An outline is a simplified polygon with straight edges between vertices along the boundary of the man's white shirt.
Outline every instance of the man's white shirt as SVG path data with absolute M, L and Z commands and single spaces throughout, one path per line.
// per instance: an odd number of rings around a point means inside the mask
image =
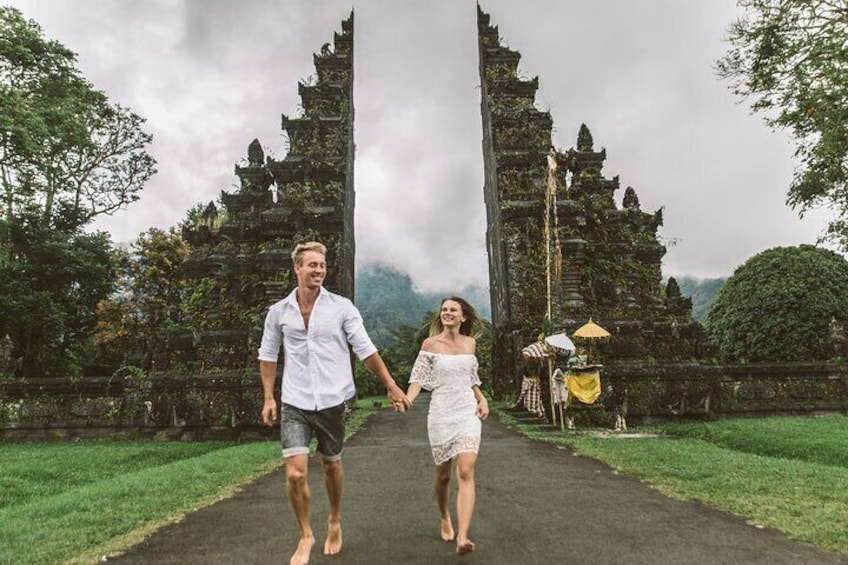
M 364 359 L 377 352 L 365 329 L 361 315 L 349 299 L 335 294 L 322 287 L 311 312 L 307 331 L 296 297 L 296 289 L 285 298 L 271 306 L 266 317 L 258 359 L 262 361 L 277 362 L 280 345 L 284 346 L 285 356 L 281 395 L 282 402 L 304 410 L 320 410 L 338 405 L 355 395 L 355 389 L 350 359 L 350 347 L 359 359 Z

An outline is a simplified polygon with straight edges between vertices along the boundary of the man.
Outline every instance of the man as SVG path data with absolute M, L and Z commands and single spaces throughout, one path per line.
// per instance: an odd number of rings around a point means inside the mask
M 329 502 L 328 533 L 324 548 L 324 555 L 337 555 L 342 548 L 341 505 L 344 476 L 341 460 L 344 435 L 344 402 L 355 395 L 349 347 L 385 385 L 394 409 L 403 413 L 410 405 L 407 397 L 394 381 L 365 330 L 361 315 L 350 300 L 330 292 L 322 287 L 326 271 L 326 247 L 317 241 L 297 245 L 292 253 L 297 288 L 284 299 L 271 306 L 267 315 L 258 357 L 265 400 L 261 415 L 265 425 L 271 426 L 277 418 L 277 407 L 273 392 L 280 344 L 284 346 L 285 359 L 282 383 L 280 415 L 283 455 L 286 465 L 286 491 L 297 520 L 300 534 L 297 548 L 290 561 L 292 565 L 307 564 L 315 541 L 310 522 L 310 489 L 307 479 L 309 445 L 313 435 L 318 441 L 317 450 L 322 459 Z

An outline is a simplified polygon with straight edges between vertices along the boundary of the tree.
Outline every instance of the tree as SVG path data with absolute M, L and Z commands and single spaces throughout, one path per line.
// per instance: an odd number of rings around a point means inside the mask
M 13 357 L 23 357 L 23 374 L 28 377 L 78 375 L 91 357 L 92 332 L 96 321 L 96 305 L 112 291 L 115 263 L 107 233 L 86 234 L 84 228 L 97 216 L 115 212 L 138 198 L 138 193 L 155 170 L 155 160 L 145 151 L 152 138 L 141 129 L 144 120 L 120 105 L 111 103 L 105 94 L 95 89 L 79 72 L 75 53 L 55 41 L 46 39 L 36 21 L 26 20 L 18 9 L 0 5 L 0 313 L 0 335 L 9 334 L 13 343 Z
M 14 345 L 14 357 L 23 359 L 23 375 L 28 377 L 80 375 L 90 355 L 90 337 L 96 322 L 96 304 L 111 292 L 114 276 L 110 240 L 105 234 L 65 233 L 44 228 L 38 221 L 29 222 L 24 218 L 13 222 L 9 247 L 13 260 L 0 266 L 0 335 L 9 335 Z
M 130 253 L 124 255 L 117 293 L 97 305 L 99 319 L 94 337 L 104 361 L 114 364 L 122 362 L 130 352 L 146 355 L 145 368 L 149 368 L 151 354 L 166 350 L 169 336 L 181 329 L 181 311 L 188 282 L 180 275 L 180 266 L 188 255 L 188 245 L 173 229 L 166 231 L 152 228 L 139 236 L 133 244 Z
M 730 80 L 734 92 L 744 98 L 753 99 L 752 110 L 762 113 L 769 127 L 789 130 L 797 142 L 796 156 L 800 162 L 788 191 L 787 203 L 801 214 L 822 205 L 831 205 L 836 214 L 824 237 L 848 250 L 848 41 L 848 5 L 839 0 L 738 0 L 744 14 L 729 28 L 730 51 L 716 64 L 719 76 Z
M 835 252 L 811 245 L 802 245 L 797 247 L 776 247 L 754 256 L 736 270 L 717 294 L 708 315 L 707 332 L 723 360 L 733 362 L 778 362 L 823 360 L 834 356 L 832 330 L 834 326 L 845 328 L 848 321 L 848 261 Z
M 58 42 L 45 39 L 37 23 L 25 19 L 18 9 L 0 6 L 0 186 L 3 198 L 4 239 L 0 243 L 6 252 L 10 221 L 24 212 L 37 214 L 43 226 L 70 232 L 87 224 L 98 215 L 113 213 L 137 199 L 144 184 L 155 172 L 155 161 L 144 149 L 153 139 L 140 128 L 145 120 L 120 105 L 111 103 L 105 94 L 95 89 L 81 74 L 76 65 L 76 55 Z

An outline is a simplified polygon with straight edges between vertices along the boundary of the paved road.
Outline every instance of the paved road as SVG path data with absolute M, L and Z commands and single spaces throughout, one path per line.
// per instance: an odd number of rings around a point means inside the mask
M 620 476 L 599 462 L 574 456 L 570 451 L 520 437 L 493 417 L 485 422 L 478 468 L 478 500 L 471 532 L 479 551 L 463 557 L 454 555 L 454 545 L 438 538 L 438 516 L 432 492 L 433 467 L 426 441 L 426 395 L 422 395 L 411 412 L 404 415 L 381 409 L 346 446 L 344 458 L 347 479 L 343 513 L 344 551 L 333 559 L 321 556 L 327 507 L 319 461 L 310 460 L 310 480 L 313 490 L 313 525 L 318 539 L 311 563 L 362 564 L 398 563 L 419 564 L 447 563 L 506 564 L 721 564 L 805 565 L 848 563 L 847 559 L 789 540 L 779 531 L 754 528 L 741 519 L 696 503 L 671 500 L 629 477 Z M 284 474 L 280 469 L 258 480 L 234 497 L 194 513 L 181 522 L 165 528 L 121 557 L 108 559 L 109 564 L 251 564 L 286 563 L 296 544 L 296 530 L 292 511 L 284 499 Z

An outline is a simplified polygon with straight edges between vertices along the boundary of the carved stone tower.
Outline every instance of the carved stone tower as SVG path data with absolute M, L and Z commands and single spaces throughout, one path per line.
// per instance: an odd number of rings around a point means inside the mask
M 539 111 L 534 104 L 539 79 L 525 80 L 518 76 L 519 53 L 502 45 L 497 26 L 490 25 L 490 17 L 478 8 L 478 35 L 484 167 L 484 197 L 487 213 L 487 238 L 494 337 L 493 366 L 496 393 L 514 392 L 521 372 L 519 354 L 521 347 L 535 341 L 547 317 L 555 328 L 570 333 L 592 317 L 614 334 L 604 349 L 604 361 L 631 359 L 687 359 L 697 357 L 702 334 L 699 325 L 691 320 L 691 303 L 681 297 L 673 278 L 666 293 L 661 287 L 661 260 L 666 248 L 657 240 L 657 227 L 662 224 L 662 210 L 650 214 L 641 211 L 635 191 L 628 187 L 619 210 L 613 196 L 619 185 L 618 177 L 606 179 L 602 174 L 606 150 L 595 151 L 591 133 L 584 124 L 579 131 L 576 148 L 561 153 L 552 146 L 552 119 L 549 113 Z
M 196 319 L 188 321 L 195 329 L 193 355 L 203 363 L 211 363 L 218 367 L 252 367 L 255 363 L 255 352 L 264 314 L 270 304 L 284 297 L 295 286 L 290 253 L 295 244 L 310 240 L 319 240 L 327 246 L 328 272 L 324 283 L 329 289 L 352 299 L 354 291 L 354 195 L 353 16 L 352 12 L 331 44 L 326 43 L 314 57 L 316 76 L 299 83 L 302 112 L 298 117 L 282 116 L 282 127 L 288 138 L 287 154 L 282 161 L 267 157 L 258 139 L 249 144 L 246 161 L 234 166 L 241 185 L 235 193 L 221 192 L 221 211 L 213 203 L 182 233 L 193 249 L 184 266 L 186 276 L 202 279 Z

